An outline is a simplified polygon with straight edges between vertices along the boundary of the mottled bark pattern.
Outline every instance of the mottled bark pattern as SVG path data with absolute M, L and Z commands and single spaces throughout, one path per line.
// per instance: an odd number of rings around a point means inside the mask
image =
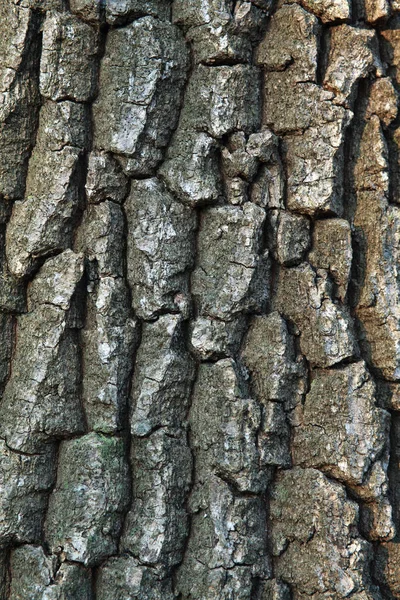
M 400 86 L 400 1 L 391 0 L 0 0 L 0 600 L 400 600 L 400 377 L 400 119 L 397 115 Z

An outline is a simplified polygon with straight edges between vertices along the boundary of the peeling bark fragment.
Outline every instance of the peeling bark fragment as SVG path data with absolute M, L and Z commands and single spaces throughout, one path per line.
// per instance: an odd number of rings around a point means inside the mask
M 352 249 L 351 230 L 348 221 L 341 219 L 325 219 L 314 222 L 312 249 L 308 257 L 310 264 L 317 269 L 327 269 L 337 287 L 336 296 L 343 302 L 345 301 L 350 275 L 352 260 Z
M 85 107 L 69 102 L 45 104 L 41 111 L 37 143 L 29 165 L 25 200 L 15 203 L 6 234 L 6 250 L 8 265 L 12 274 L 21 277 L 31 272 L 40 258 L 66 248 L 72 243 L 73 225 L 81 207 L 80 183 L 82 166 L 81 157 L 86 144 L 87 113 Z
M 275 574 L 295 589 L 295 597 L 301 599 L 311 596 L 316 600 L 334 600 L 347 597 L 352 593 L 357 597 L 356 592 L 361 594 L 360 598 L 372 598 L 369 572 L 372 553 L 369 544 L 357 535 L 358 508 L 355 503 L 347 499 L 345 491 L 342 486 L 329 480 L 316 469 L 295 469 L 278 473 L 277 482 L 272 492 L 271 507 L 273 553 L 276 557 Z
M 324 79 L 324 86 L 335 93 L 335 101 L 351 108 L 355 98 L 356 90 L 356 85 L 360 78 L 364 78 L 370 73 L 375 71 L 382 75 L 382 66 L 380 60 L 378 42 L 375 32 L 368 29 L 361 29 L 344 24 L 331 29 L 329 54 L 327 68 Z
M 171 568 L 182 561 L 186 539 L 189 532 L 188 516 L 185 509 L 185 500 L 190 488 L 192 473 L 192 456 L 186 440 L 186 431 L 173 436 L 163 429 L 159 429 L 146 438 L 134 438 L 132 457 L 133 473 L 133 506 L 127 516 L 124 533 L 121 542 L 121 548 L 138 558 L 141 563 L 154 566 L 160 578 L 171 574 Z
M 277 294 L 275 300 L 275 308 L 281 312 L 285 317 L 293 321 L 300 331 L 300 349 L 313 366 L 328 367 L 357 354 L 357 343 L 353 335 L 351 318 L 345 308 L 332 302 L 329 283 L 324 272 L 319 271 L 315 272 L 306 262 L 301 265 L 290 269 L 282 268 L 279 275 Z
M 289 408 L 293 408 L 300 400 L 302 392 L 302 378 L 304 374 L 304 366 L 301 361 L 296 359 L 296 355 L 293 336 L 289 333 L 286 322 L 276 311 L 266 316 L 255 317 L 247 334 L 242 354 L 245 365 L 249 368 L 251 375 L 251 381 L 256 395 L 259 401 L 266 404 L 271 401 L 285 402 Z
M 86 566 L 94 566 L 117 551 L 118 538 L 122 524 L 123 515 L 129 500 L 129 474 L 125 456 L 124 443 L 121 438 L 109 437 L 95 433 L 91 434 L 61 443 L 56 487 L 50 497 L 45 529 L 46 539 L 53 553 L 61 553 L 68 560 L 82 563 Z
M 251 203 L 246 203 L 243 207 L 223 206 L 206 209 L 202 214 L 198 239 L 198 261 L 192 277 L 192 292 L 197 299 L 201 315 L 229 320 L 240 311 L 262 310 L 265 305 L 268 294 L 268 258 L 267 253 L 262 254 L 262 236 L 265 217 L 265 211 Z
M 249 497 L 235 496 L 227 484 L 214 476 L 210 476 L 208 483 L 208 492 L 200 505 L 192 502 L 192 520 L 191 533 L 182 566 L 178 569 L 176 588 L 185 598 L 200 598 L 204 600 L 215 600 L 215 598 L 235 598 L 235 600 L 248 600 L 254 585 L 254 580 L 270 576 L 269 560 L 265 554 L 266 534 L 265 527 L 266 517 L 264 500 L 260 497 Z
M 303 405 L 302 424 L 294 429 L 293 456 L 295 463 L 305 467 L 317 468 L 341 481 L 350 485 L 358 485 L 363 483 L 371 466 L 380 456 L 387 441 L 389 430 L 389 413 L 375 406 L 375 386 L 363 362 L 357 362 L 342 368 L 329 371 L 314 371 L 311 387 Z
M 227 322 L 203 317 L 199 317 L 191 322 L 190 329 L 190 342 L 194 353 L 202 360 L 216 359 L 235 355 L 239 348 L 246 325 L 244 317 L 240 316 L 238 318 Z
M 45 20 L 43 27 L 43 44 L 40 71 L 40 90 L 42 95 L 55 101 L 69 99 L 79 102 L 86 102 L 91 100 L 96 90 L 95 86 L 97 43 L 95 31 L 88 25 L 67 13 L 50 13 Z
M 57 568 L 55 557 L 47 557 L 40 546 L 34 546 L 24 545 L 12 551 L 10 563 L 10 600 L 53 600 L 92 600 L 91 573 L 79 565 L 63 563 Z
M 9 449 L 4 441 L 0 441 L 0 546 L 4 547 L 12 543 L 38 543 L 42 536 L 42 528 L 47 506 L 47 495 L 55 481 L 56 456 L 55 449 L 52 445 L 47 445 L 42 454 L 30 455 L 16 453 Z
M 196 214 L 189 208 L 179 203 L 157 179 L 132 181 L 131 193 L 125 205 L 128 224 L 128 239 L 127 256 L 128 278 L 132 291 L 132 304 L 136 314 L 146 319 L 153 318 L 162 311 L 181 311 L 185 316 L 189 313 L 191 303 L 189 289 L 189 272 L 193 265 L 195 246 Z
M 250 61 L 252 53 L 252 43 L 258 38 L 260 31 L 265 24 L 267 15 L 271 7 L 272 1 L 266 0 L 261 2 L 244 1 L 234 2 L 230 0 L 193 0 L 189 3 L 184 0 L 174 0 L 173 5 L 173 21 L 186 29 L 186 37 L 193 47 L 195 61 L 212 64 L 216 62 L 241 61 Z
M 47 261 L 29 288 L 28 297 L 28 313 L 19 317 L 17 323 L 17 338 L 13 362 L 13 368 L 0 405 L 0 431 L 10 447 L 27 452 L 36 452 L 42 448 L 44 442 L 82 432 L 84 428 L 84 419 L 79 398 L 80 369 L 79 364 L 79 344 L 77 332 L 72 329 L 79 323 L 74 322 L 78 316 L 73 309 L 72 302 L 83 273 L 83 258 L 68 250 L 62 254 Z
M 94 151 L 90 153 L 88 163 L 88 169 L 85 188 L 87 197 L 90 203 L 95 203 L 107 200 L 111 200 L 115 202 L 122 203 L 126 197 L 128 192 L 128 179 L 124 174 L 117 160 L 111 155 L 104 152 Z
M 137 354 L 135 370 L 132 387 L 132 404 L 131 427 L 133 435 L 144 436 L 156 428 L 163 427 L 171 427 L 172 431 L 180 427 L 185 419 L 189 404 L 190 392 L 194 375 L 194 365 L 185 346 L 183 323 L 182 318 L 177 315 L 166 315 L 158 318 L 156 322 L 143 324 L 142 341 Z
M 288 3 L 297 2 L 303 6 L 307 10 L 315 14 L 320 17 L 323 23 L 328 23 L 332 21 L 343 20 L 348 19 L 351 15 L 351 0 L 283 0 Z
M 98 576 L 96 580 L 96 596 L 97 600 L 109 600 L 111 596 L 115 600 L 174 600 L 175 596 L 173 592 L 170 579 L 163 580 L 159 578 L 156 571 L 151 567 L 141 565 L 137 560 L 130 556 L 122 555 L 122 556 L 109 559 L 98 569 Z
M 34 143 L 40 101 L 37 72 L 39 57 L 39 19 L 25 6 L 20 6 L 8 0 L 1 3 L 0 10 L 0 128 L 0 214 L 2 221 L 8 217 L 8 205 L 5 201 L 23 197 L 29 156 Z
M 275 259 L 281 264 L 286 266 L 290 266 L 298 264 L 304 259 L 304 256 L 311 243 L 310 236 L 310 221 L 305 216 L 293 214 L 286 211 L 276 211 L 274 210 L 269 212 L 269 243 Z
M 188 67 L 188 57 L 185 43 L 178 28 L 165 22 L 149 17 L 143 17 L 121 29 L 112 30 L 107 37 L 106 48 L 100 71 L 100 80 L 99 95 L 93 106 L 94 122 L 94 141 L 97 148 L 123 155 L 125 158 L 123 162 L 124 167 L 130 175 L 150 175 L 162 158 L 164 150 L 176 125 L 179 112 L 182 91 Z

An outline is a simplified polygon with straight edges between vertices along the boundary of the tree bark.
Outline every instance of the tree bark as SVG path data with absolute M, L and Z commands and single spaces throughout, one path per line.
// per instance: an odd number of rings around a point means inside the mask
M 400 598 L 400 389 L 400 124 L 397 112 L 400 77 L 400 2 L 395 0 L 0 0 L 0 599 L 11 600 L 384 600 Z

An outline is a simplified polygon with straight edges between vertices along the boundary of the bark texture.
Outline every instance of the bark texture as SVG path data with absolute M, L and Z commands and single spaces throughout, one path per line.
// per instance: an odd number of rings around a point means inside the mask
M 400 116 L 400 1 L 391 0 L 0 0 L 0 600 L 400 600 Z

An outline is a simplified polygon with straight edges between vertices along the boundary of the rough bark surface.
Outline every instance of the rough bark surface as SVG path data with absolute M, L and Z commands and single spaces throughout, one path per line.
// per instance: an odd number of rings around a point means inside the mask
M 391 0 L 0 0 L 0 600 L 400 600 L 400 219 L 400 1 Z

